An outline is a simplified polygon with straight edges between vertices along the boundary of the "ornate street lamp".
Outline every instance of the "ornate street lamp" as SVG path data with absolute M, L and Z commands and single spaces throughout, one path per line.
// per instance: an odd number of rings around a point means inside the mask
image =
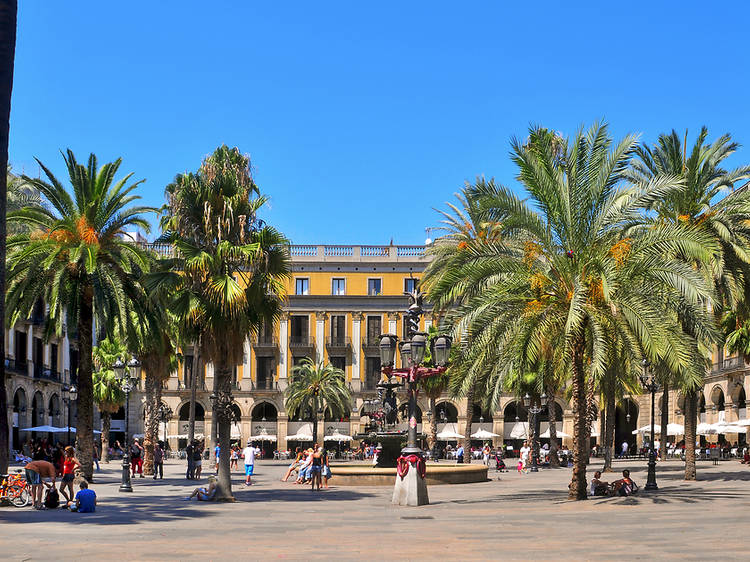
M 654 447 L 655 437 L 655 392 L 659 389 L 659 385 L 654 376 L 653 371 L 649 372 L 649 368 L 650 364 L 647 359 L 642 360 L 643 372 L 640 376 L 641 383 L 644 388 L 650 392 L 651 396 L 651 437 L 649 447 L 649 454 L 647 482 L 645 488 L 647 490 L 653 490 L 658 489 L 656 478 L 656 456 Z
M 530 471 L 533 472 L 538 472 L 539 458 L 539 414 L 545 409 L 541 405 L 546 399 L 546 395 L 544 392 L 540 397 L 540 405 L 532 405 L 530 396 L 527 392 L 523 398 L 523 403 L 532 417 L 530 421 L 530 426 L 532 429 L 532 463 Z
M 125 434 L 125 450 L 123 455 L 121 484 L 119 488 L 119 492 L 133 492 L 130 476 L 130 456 L 131 446 L 129 442 L 129 397 L 130 393 L 137 384 L 140 373 L 140 362 L 133 356 L 126 365 L 119 357 L 112 366 L 117 378 L 120 380 L 121 386 L 126 395 L 126 410 L 125 417 L 126 421 Z
M 67 394 L 67 398 L 65 400 L 67 404 L 68 409 L 67 424 L 67 444 L 70 445 L 71 443 L 71 419 L 72 403 L 77 400 L 77 389 L 76 385 L 71 385 L 68 387 L 63 387 L 62 391 Z
M 173 412 L 170 407 L 166 404 L 162 402 L 159 406 L 158 413 L 159 420 L 164 424 L 164 446 L 166 451 L 167 443 L 167 424 L 173 416 Z
M 424 455 L 417 443 L 417 402 L 418 384 L 421 379 L 445 372 L 450 349 L 451 341 L 447 336 L 440 336 L 429 342 L 437 367 L 433 368 L 422 367 L 428 342 L 426 333 L 417 331 L 422 313 L 422 301 L 423 295 L 416 287 L 415 290 L 404 294 L 410 298 L 410 304 L 405 314 L 404 321 L 408 329 L 407 339 L 400 346 L 402 367 L 398 369 L 393 367 L 398 339 L 394 334 L 384 334 L 380 336 L 380 350 L 382 370 L 387 377 L 396 376 L 403 379 L 407 384 L 408 392 L 408 421 L 407 444 L 402 450 L 397 463 L 397 475 L 392 502 L 401 505 L 423 505 L 429 503 L 426 484 L 424 479 L 426 469 Z

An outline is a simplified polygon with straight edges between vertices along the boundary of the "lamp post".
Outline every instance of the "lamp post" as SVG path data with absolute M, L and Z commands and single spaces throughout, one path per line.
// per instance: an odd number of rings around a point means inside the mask
M 77 389 L 76 385 L 71 385 L 68 387 L 63 387 L 62 391 L 67 394 L 67 398 L 65 398 L 67 405 L 67 443 L 69 446 L 71 442 L 70 438 L 71 428 L 71 417 L 72 403 L 76 401 L 77 397 Z
M 540 405 L 531 405 L 531 397 L 527 392 L 523 399 L 524 405 L 532 416 L 532 420 L 530 420 L 530 425 L 532 428 L 532 464 L 530 470 L 532 472 L 538 472 L 539 458 L 539 415 L 544 409 L 541 405 L 546 399 L 546 394 L 543 393 L 540 398 Z
M 655 393 L 658 389 L 659 385 L 654 376 L 653 371 L 649 372 L 649 363 L 647 359 L 642 360 L 643 372 L 640 377 L 641 381 L 643 387 L 651 393 L 651 437 L 649 447 L 648 469 L 647 482 L 645 486 L 645 490 L 654 490 L 658 489 L 656 478 L 656 458 L 654 446 L 655 436 Z
M 418 384 L 421 379 L 442 373 L 446 371 L 451 345 L 451 337 L 443 335 L 431 339 L 430 344 L 435 368 L 426 368 L 421 366 L 424 359 L 428 341 L 426 333 L 418 331 L 422 309 L 422 293 L 416 288 L 411 292 L 406 294 L 411 301 L 404 319 L 407 325 L 407 341 L 401 346 L 402 360 L 406 359 L 407 364 L 398 369 L 393 368 L 398 339 L 394 334 L 384 334 L 380 336 L 379 350 L 383 373 L 389 377 L 393 375 L 403 379 L 407 383 L 408 395 L 408 422 L 407 445 L 402 450 L 397 463 L 397 474 L 392 503 L 400 505 L 424 505 L 429 503 L 425 478 L 425 462 L 423 453 L 417 442 L 417 404 Z
M 119 488 L 119 492 L 133 492 L 130 476 L 130 453 L 131 447 L 129 441 L 129 394 L 137 383 L 140 370 L 140 362 L 133 356 L 126 365 L 119 357 L 111 367 L 120 381 L 122 388 L 126 395 L 126 411 L 125 418 L 126 422 L 125 433 L 125 450 L 123 455 L 121 484 Z

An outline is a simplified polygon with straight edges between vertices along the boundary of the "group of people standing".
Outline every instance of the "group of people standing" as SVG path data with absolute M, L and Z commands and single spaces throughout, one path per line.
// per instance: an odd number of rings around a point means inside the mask
M 72 446 L 67 446 L 64 451 L 60 472 L 53 462 L 45 460 L 32 460 L 24 466 L 26 480 L 30 486 L 34 509 L 58 508 L 60 502 L 58 492 L 55 486 L 57 477 L 61 476 L 59 492 L 66 499 L 63 508 L 81 512 L 95 512 L 96 500 L 96 495 L 93 490 L 89 490 L 87 481 L 83 478 L 79 483 L 80 491 L 74 495 L 73 484 L 76 476 L 75 472 L 80 466 Z M 49 490 L 45 499 L 43 496 L 45 486 Z
M 322 486 L 328 489 L 328 482 L 332 475 L 328 461 L 328 456 L 325 450 L 316 442 L 313 447 L 303 451 L 299 446 L 296 450 L 296 455 L 294 460 L 289 466 L 285 475 L 281 480 L 284 482 L 288 481 L 293 472 L 297 471 L 298 475 L 293 484 L 305 484 L 310 483 L 313 490 L 320 490 Z

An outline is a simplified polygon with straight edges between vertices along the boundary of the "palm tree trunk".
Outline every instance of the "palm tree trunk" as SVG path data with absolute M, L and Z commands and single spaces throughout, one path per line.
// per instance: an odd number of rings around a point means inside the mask
M 146 410 L 144 438 L 144 461 L 143 470 L 145 475 L 153 475 L 154 471 L 154 446 L 158 438 L 158 406 L 160 402 L 161 388 L 160 374 L 151 369 L 147 369 L 145 382 L 146 390 Z
M 195 438 L 195 417 L 196 403 L 197 381 L 199 373 L 202 375 L 200 361 L 199 348 L 199 343 L 194 347 L 195 351 L 191 365 L 190 384 L 189 420 L 188 435 L 188 444 L 192 444 Z M 192 459 L 188 459 L 188 465 L 192 465 Z
M 431 413 L 429 423 L 429 431 L 427 439 L 428 446 L 430 449 L 430 451 L 434 451 L 437 440 L 437 426 L 436 403 L 436 398 L 430 397 L 429 396 L 428 401 L 429 409 Z
M 89 285 L 85 285 L 81 297 L 81 304 L 78 321 L 79 364 L 77 380 L 78 394 L 76 403 L 77 407 L 77 418 L 76 431 L 77 449 L 76 454 L 81 466 L 83 477 L 89 482 L 93 481 L 93 417 L 94 409 L 92 372 L 93 368 L 92 357 L 93 311 L 93 288 Z
M 616 404 L 615 387 L 609 380 L 605 388 L 605 403 L 604 436 L 604 463 L 603 472 L 612 472 L 612 467 L 614 455 L 614 435 L 616 411 Z
M 463 443 L 464 451 L 464 464 L 470 464 L 472 460 L 471 445 L 471 439 L 470 435 L 472 427 L 473 410 L 475 389 L 473 383 L 469 388 L 466 395 L 467 403 L 467 418 L 465 435 Z
M 319 407 L 317 394 L 313 400 L 313 410 L 312 414 L 313 420 L 313 443 L 318 443 L 318 407 Z
M 219 442 L 218 431 L 218 409 L 212 403 L 211 422 L 210 447 L 209 452 L 209 459 L 213 460 L 214 464 L 219 462 L 215 457 L 215 448 Z M 215 363 L 214 365 L 213 388 L 213 395 L 218 397 L 219 379 L 217 375 Z
M 697 391 L 694 389 L 687 392 L 685 396 L 685 471 L 684 480 L 696 480 L 696 467 L 695 446 L 697 426 Z
M 661 460 L 666 460 L 667 452 L 667 448 L 668 428 L 667 428 L 669 416 L 669 384 L 665 382 L 663 386 L 662 401 L 661 418 L 660 425 L 661 423 L 660 445 L 658 453 Z
M 557 451 L 558 451 L 558 445 L 556 431 L 556 405 L 553 392 L 547 392 L 548 399 L 547 404 L 550 437 L 549 462 L 551 468 L 560 468 L 560 463 Z
M 569 487 L 569 499 L 578 500 L 587 500 L 586 472 L 587 462 L 586 454 L 587 448 L 586 443 L 590 438 L 590 430 L 587 434 L 587 409 L 588 404 L 586 379 L 583 361 L 585 342 L 583 334 L 574 341 L 571 351 L 572 355 L 572 385 L 574 420 L 573 459 L 572 481 Z
M 216 499 L 218 501 L 236 501 L 232 494 L 230 464 L 230 453 L 231 414 L 230 407 L 232 398 L 231 391 L 231 367 L 224 361 L 217 365 L 218 369 L 214 374 L 215 380 L 214 385 L 218 398 L 212 409 L 218 414 L 214 417 L 218 422 L 218 441 L 220 449 Z M 223 404 L 225 407 L 217 408 L 217 404 Z
M 17 0 L 0 0 L 0 175 L 0 243 L 0 277 L 0 326 L 5 326 L 5 293 L 6 233 L 7 172 L 9 139 L 9 124 L 14 67 L 17 19 Z M 9 461 L 9 436 L 8 403 L 6 391 L 5 354 L 5 340 L 3 336 L 0 340 L 0 473 L 7 473 Z
M 586 436 L 585 443 L 586 447 L 585 451 L 586 457 L 586 464 L 590 464 L 591 454 L 591 433 L 593 424 L 597 410 L 596 393 L 596 387 L 594 378 L 593 377 L 588 380 L 586 398 L 587 404 L 586 427 Z
M 102 448 L 101 459 L 102 463 L 109 463 L 109 438 L 111 427 L 111 413 L 107 410 L 101 410 L 102 430 L 101 438 L 102 444 Z

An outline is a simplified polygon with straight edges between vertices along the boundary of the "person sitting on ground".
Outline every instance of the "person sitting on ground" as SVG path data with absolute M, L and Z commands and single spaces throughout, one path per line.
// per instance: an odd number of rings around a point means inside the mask
M 75 496 L 75 505 L 70 507 L 71 511 L 76 511 L 80 513 L 91 513 L 95 512 L 97 503 L 96 494 L 94 491 L 88 488 L 88 483 L 86 480 L 82 480 L 79 484 L 80 489 Z
M 591 480 L 590 491 L 590 495 L 595 496 L 603 496 L 607 495 L 608 489 L 608 483 L 601 480 L 601 471 L 595 471 L 593 479 Z
M 614 494 L 622 496 L 629 496 L 635 493 L 639 489 L 635 483 L 630 477 L 630 471 L 626 469 L 622 471 L 623 478 L 612 483 L 612 490 Z
M 743 454 L 743 459 L 739 462 L 742 464 L 750 464 L 750 449 L 745 449 L 744 456 Z
M 212 501 L 215 495 L 217 487 L 216 480 L 215 476 L 209 476 L 208 480 L 209 484 L 207 488 L 203 487 L 196 488 L 189 497 L 185 498 L 187 500 L 191 500 L 196 497 L 198 501 Z

